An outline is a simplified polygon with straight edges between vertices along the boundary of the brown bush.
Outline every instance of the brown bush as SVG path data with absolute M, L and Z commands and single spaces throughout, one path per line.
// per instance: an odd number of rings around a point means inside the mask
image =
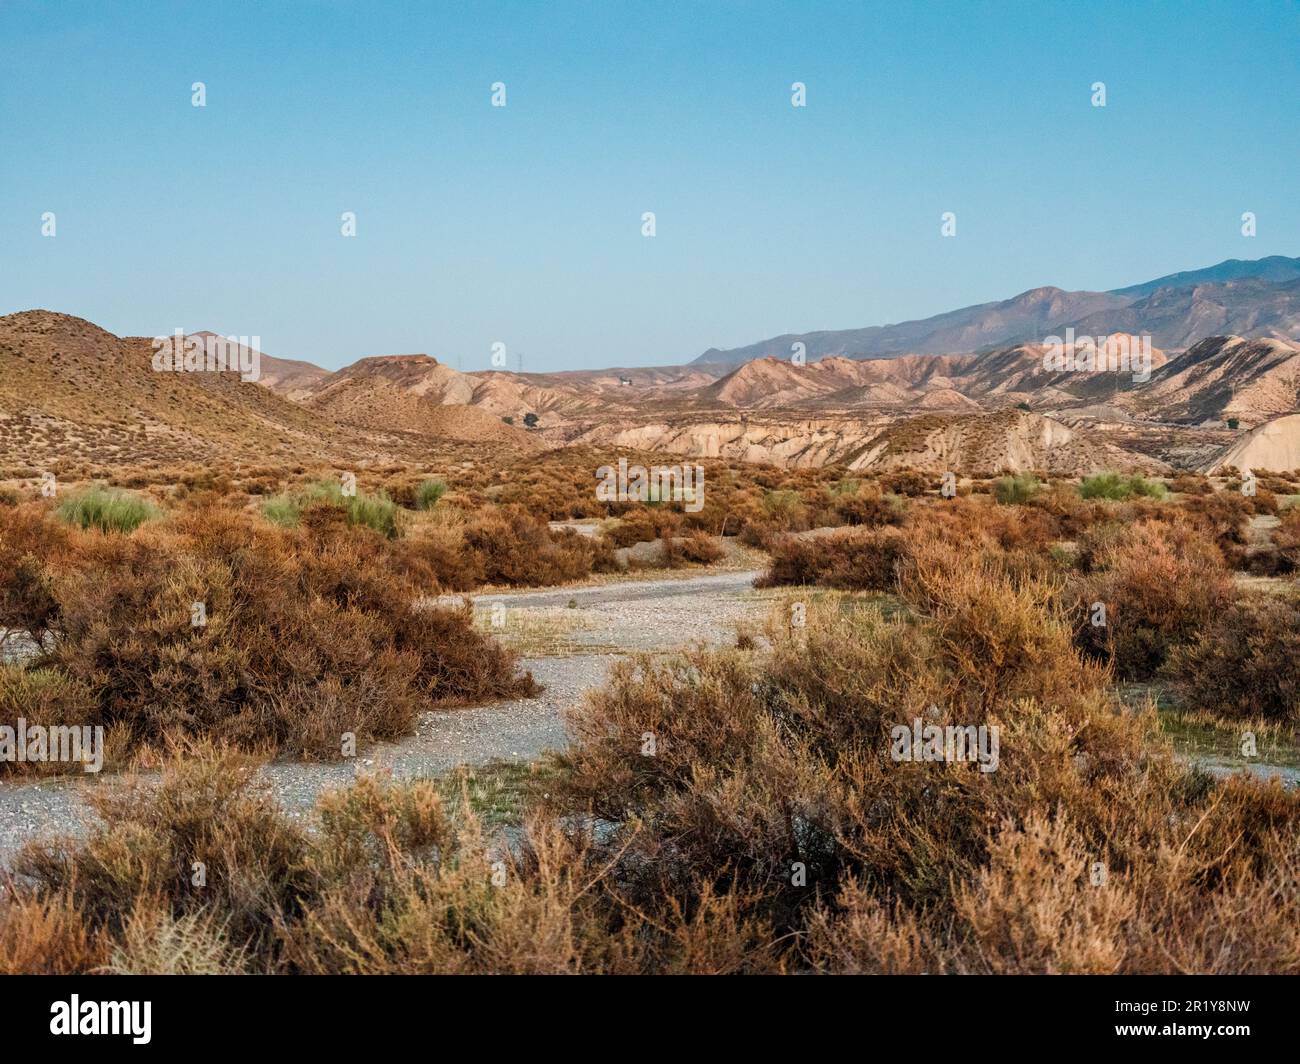
M 1243 597 L 1213 618 L 1187 644 L 1174 649 L 1167 669 L 1186 705 L 1225 717 L 1275 720 L 1287 723 L 1300 723 L 1300 607 L 1293 599 L 1270 596 Z
M 880 485 L 883 491 L 909 497 L 920 497 L 939 489 L 938 477 L 910 469 L 906 469 L 883 475 L 880 480 Z
M 509 506 L 485 514 L 471 523 L 464 531 L 464 549 L 478 556 L 482 565 L 483 578 L 486 583 L 516 586 L 543 586 L 576 580 L 592 572 L 596 559 L 596 549 L 592 541 L 571 529 L 556 531 L 521 507 Z
M 1145 520 L 1112 532 L 1089 553 L 1088 574 L 1076 580 L 1072 588 L 1077 644 L 1095 657 L 1112 662 L 1120 678 L 1135 680 L 1153 677 L 1176 645 L 1190 641 L 1234 600 L 1234 588 L 1218 547 L 1201 533 L 1185 524 Z M 1093 624 L 1095 603 L 1105 605 L 1105 624 Z
M 641 542 L 647 542 L 676 535 L 682 525 L 682 519 L 675 511 L 662 507 L 638 506 L 624 513 L 617 523 L 605 532 L 606 537 L 616 548 L 629 547 Z
M 833 588 L 884 591 L 895 589 L 899 564 L 908 556 L 910 539 L 904 532 L 890 528 L 846 531 L 804 538 L 786 537 L 774 543 L 769 570 L 755 585 L 761 587 L 814 584 Z
M 724 550 L 714 537 L 699 531 L 691 531 L 682 536 L 665 539 L 663 543 L 663 555 L 665 564 L 671 567 L 684 563 L 708 565 L 724 556 Z
M 900 525 L 904 518 L 904 510 L 898 505 L 885 497 L 877 487 L 852 493 L 842 493 L 832 497 L 832 508 L 834 520 L 826 523 L 877 528 L 888 525 Z
M 1233 491 L 1222 491 L 1212 494 L 1189 498 L 1179 507 L 1162 507 L 1159 516 L 1164 520 L 1177 523 L 1189 522 L 1214 541 L 1230 568 L 1243 569 L 1246 565 L 1247 530 L 1251 517 L 1258 512 L 1271 512 L 1265 499 L 1265 510 L 1258 510 L 1254 499 Z
M 1300 569 L 1300 507 L 1289 507 L 1281 512 L 1279 525 L 1272 531 L 1272 542 L 1281 561 L 1280 570 L 1289 572 Z
M 1173 478 L 1169 484 L 1170 490 L 1176 493 L 1194 495 L 1207 495 L 1213 493 L 1214 489 L 1208 478 L 1201 474 L 1189 473 L 1182 473 Z
M 87 534 L 77 538 L 75 550 L 42 566 L 40 578 L 52 604 L 40 616 L 48 631 L 34 664 L 67 681 L 58 689 L 89 692 L 93 710 L 79 722 L 127 732 L 131 744 L 157 744 L 179 735 L 219 737 L 247 747 L 266 746 L 309 757 L 340 757 L 343 733 L 352 732 L 360 743 L 410 734 L 417 712 L 432 705 L 508 696 L 534 689 L 530 677 L 516 678 L 514 658 L 475 629 L 467 611 L 423 608 L 416 603 L 420 590 L 400 574 L 388 542 L 368 531 L 348 527 L 342 516 L 323 509 L 309 512 L 299 530 L 284 530 L 226 510 L 184 514 L 143 527 L 131 536 Z M 202 603 L 207 623 L 194 625 L 194 604 Z

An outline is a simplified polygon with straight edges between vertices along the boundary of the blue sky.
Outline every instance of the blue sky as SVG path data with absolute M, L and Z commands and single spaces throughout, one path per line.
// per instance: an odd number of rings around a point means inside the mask
M 1300 14 L 1296 2 L 1038 3 L 407 3 L 275 2 L 200 4 L 0 0 L 0 314 L 38 306 L 79 315 L 120 334 L 163 334 L 178 328 L 260 336 L 266 353 L 338 367 L 362 355 L 425 351 L 465 370 L 487 368 L 496 340 L 530 371 L 674 363 L 776 334 L 907 320 L 1045 285 L 1105 290 L 1231 258 L 1300 253 Z M 340 236 L 341 212 L 357 213 L 357 237 Z M 807 83 L 807 108 L 790 106 L 793 81 Z M 942 212 L 957 213 L 957 236 L 940 237 Z M 207 84 L 207 107 L 191 107 L 192 82 Z M 1242 212 L 1257 214 L 1258 236 L 1241 236 Z M 507 107 L 491 107 L 491 84 L 506 83 Z M 40 236 L 44 211 L 56 212 L 57 237 Z M 1107 107 L 1090 106 L 1093 82 L 1106 83 Z M 656 212 L 657 236 L 641 236 L 642 212 Z

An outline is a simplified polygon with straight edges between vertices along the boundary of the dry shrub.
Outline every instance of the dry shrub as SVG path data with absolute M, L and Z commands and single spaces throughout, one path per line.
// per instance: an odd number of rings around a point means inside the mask
M 1225 971 L 1259 964 L 1246 952 L 1272 926 L 1282 939 L 1265 950 L 1269 970 L 1294 972 L 1300 964 L 1296 934 L 1286 928 L 1300 889 L 1290 880 L 1299 846 L 1279 825 L 1300 825 L 1300 803 L 1277 788 L 1235 782 L 1232 801 L 1164 755 L 1152 712 L 1118 713 L 1104 687 L 1105 674 L 1081 660 L 1070 644 L 1070 625 L 1051 588 L 1029 580 L 1016 584 L 992 566 L 971 577 L 935 562 L 903 585 L 927 615 L 886 620 L 872 609 L 813 603 L 804 630 L 773 624 L 774 655 L 763 664 L 733 653 L 700 650 L 676 662 L 625 662 L 573 718 L 574 746 L 566 756 L 559 808 L 583 811 L 613 826 L 599 849 L 622 867 L 619 881 L 639 911 L 721 890 L 752 899 L 751 917 L 800 942 L 801 963 L 821 971 Z M 897 762 L 888 759 L 888 727 L 917 716 L 939 723 L 994 723 L 1001 728 L 1001 767 L 986 775 L 970 765 Z M 1245 933 L 1225 932 L 1214 924 L 1223 912 L 1272 888 L 1281 904 L 1255 916 Z M 791 868 L 805 870 L 806 886 L 791 885 Z M 645 734 L 655 737 L 654 756 L 644 756 Z
M 419 590 L 391 563 L 393 547 L 369 531 L 348 527 L 341 514 L 318 508 L 305 513 L 302 529 L 285 531 L 225 510 L 189 513 L 143 527 L 131 536 L 83 535 L 67 556 L 44 563 L 41 575 L 53 603 L 48 637 L 33 664 L 62 678 L 59 697 L 64 705 L 76 691 L 82 722 L 127 732 L 133 745 L 155 744 L 180 735 L 219 737 L 249 748 L 266 746 L 302 756 L 338 758 L 344 733 L 352 732 L 360 743 L 409 735 L 418 712 L 433 705 L 511 696 L 535 690 L 530 677 L 516 678 L 514 657 L 474 628 L 469 612 L 420 607 Z M 207 623 L 194 626 L 193 604 L 203 603 Z
M 691 531 L 682 536 L 668 538 L 663 541 L 663 559 L 666 566 L 673 567 L 685 563 L 708 565 L 724 556 L 725 551 L 716 538 L 700 531 Z
M 936 543 L 917 549 L 905 568 L 901 580 L 904 596 L 933 619 L 943 637 L 938 650 L 951 670 L 955 686 L 947 701 L 967 703 L 972 709 L 986 711 L 1000 700 L 1031 699 L 1048 703 L 1067 701 L 1075 693 L 1100 690 L 1107 679 L 1102 669 L 1080 660 L 1072 645 L 1072 628 L 1061 604 L 1062 584 L 1030 569 L 1016 567 L 1020 555 L 988 553 L 973 560 L 946 544 Z
M 910 975 L 930 974 L 945 971 L 943 951 L 929 928 L 905 907 L 879 896 L 849 876 L 832 904 L 817 907 L 809 914 L 807 954 L 812 969 L 820 973 L 863 975 Z
M 108 939 L 91 923 L 68 895 L 63 893 L 21 894 L 12 884 L 0 892 L 0 975 L 64 975 L 96 971 L 108 960 Z
M 886 591 L 895 587 L 899 565 L 907 558 L 910 550 L 910 537 L 899 529 L 859 529 L 803 538 L 785 537 L 773 543 L 771 563 L 767 572 L 756 584 L 761 587 L 815 584 L 831 588 Z
M 320 799 L 314 833 L 291 821 L 259 790 L 252 762 L 228 749 L 191 747 L 166 763 L 161 781 L 97 803 L 104 821 L 86 838 L 28 847 L 18 859 L 20 881 L 0 899 L 0 970 L 198 973 L 254 972 L 379 974 L 779 971 L 779 953 L 769 927 L 747 918 L 748 900 L 734 894 L 713 894 L 688 907 L 670 901 L 651 923 L 610 900 L 606 870 L 592 860 L 588 841 L 549 822 L 534 821 L 518 850 L 496 849 L 470 814 L 458 822 L 447 815 L 434 782 L 418 781 L 398 786 L 370 776 Z M 194 884 L 196 861 L 205 869 L 202 887 Z
M 672 510 L 662 507 L 636 506 L 623 514 L 617 522 L 605 531 L 605 536 L 616 547 L 629 547 L 641 542 L 647 542 L 676 535 L 681 527 L 681 517 Z
M 1300 723 L 1300 607 L 1294 599 L 1271 596 L 1245 596 L 1212 618 L 1189 643 L 1174 649 L 1168 670 L 1183 699 L 1191 706 L 1231 718 L 1276 720 L 1286 723 Z
M 809 604 L 805 628 L 773 620 L 768 653 L 698 648 L 676 658 L 625 660 L 569 719 L 573 741 L 516 844 L 484 837 L 467 799 L 453 816 L 426 780 L 398 786 L 367 778 L 321 801 L 317 831 L 293 823 L 259 795 L 250 763 L 229 752 L 192 750 L 158 782 L 100 802 L 106 821 L 87 838 L 30 849 L 21 860 L 22 885 L 0 899 L 0 956 L 10 968 L 68 971 L 108 962 L 116 970 L 295 972 L 1300 972 L 1300 796 L 1246 777 L 1218 783 L 1175 762 L 1160 738 L 1153 710 L 1122 711 L 1069 641 L 1069 622 L 1054 584 L 1005 572 L 1000 559 L 968 559 L 942 545 L 920 557 L 901 585 L 912 607 L 887 617 L 863 600 L 831 595 Z M 919 717 L 937 724 L 998 726 L 1000 758 L 996 772 L 963 762 L 894 761 L 890 727 Z M 52 913 L 38 948 L 14 943 L 33 905 Z M 193 861 L 207 864 L 206 888 L 191 887 Z
M 225 934 L 236 947 L 265 948 L 274 940 L 276 919 L 296 908 L 296 899 L 312 888 L 313 872 L 306 864 L 307 844 L 304 832 L 289 821 L 253 782 L 256 762 L 227 748 L 201 744 L 176 748 L 157 784 L 140 781 L 120 792 L 96 792 L 90 799 L 103 824 L 83 842 L 67 840 L 28 845 L 15 862 L 15 873 L 41 884 L 47 894 L 71 899 L 91 928 L 119 935 L 136 915 L 144 920 L 147 909 L 169 913 L 175 917 L 205 913 L 220 917 Z M 193 882 L 201 868 L 202 886 Z
M 1052 821 L 1036 810 L 1028 815 L 1022 828 L 1013 819 L 1004 823 L 990 844 L 989 863 L 957 891 L 954 908 L 957 920 L 969 929 L 970 941 L 962 945 L 963 970 L 996 974 L 1111 974 L 1121 970 L 1128 948 L 1128 927 L 1138 907 L 1132 891 L 1119 877 L 1092 876 L 1095 853 L 1064 816 Z
M 938 486 L 938 478 L 912 469 L 905 469 L 881 476 L 880 485 L 883 491 L 907 497 L 919 497 L 936 490 Z
M 888 525 L 898 525 L 903 521 L 905 512 L 896 502 L 886 498 L 878 486 L 871 485 L 852 493 L 845 492 L 833 495 L 832 508 L 835 520 L 828 523 L 877 528 Z
M 508 506 L 488 513 L 471 522 L 464 531 L 464 548 L 480 560 L 485 583 L 518 586 L 543 586 L 576 580 L 592 572 L 597 560 L 597 548 L 593 541 L 571 529 L 556 531 L 519 506 Z
M 1031 509 L 1042 511 L 1052 519 L 1056 536 L 1062 539 L 1073 540 L 1097 524 L 1111 519 L 1111 508 L 1101 502 L 1084 500 L 1073 487 L 1055 484 L 1033 496 L 1026 505 Z
M 1265 499 L 1265 510 L 1258 510 L 1254 499 L 1233 491 L 1224 491 L 1190 498 L 1177 508 L 1165 507 L 1161 515 L 1165 520 L 1177 523 L 1189 522 L 1218 545 L 1228 567 L 1242 570 L 1246 565 L 1247 530 L 1251 517 L 1258 512 L 1273 512 L 1276 508 L 1275 503 L 1270 507 Z
M 1182 473 L 1173 478 L 1169 485 L 1170 490 L 1176 493 L 1192 495 L 1207 495 L 1212 493 L 1214 489 L 1208 478 L 1202 474 L 1194 473 Z
M 1118 675 L 1125 680 L 1149 679 L 1158 672 L 1175 646 L 1192 640 L 1233 601 L 1235 592 L 1218 547 L 1189 524 L 1145 520 L 1128 527 L 1114 530 L 1088 554 L 1087 574 L 1075 581 L 1072 588 L 1077 644 L 1094 657 L 1112 662 Z M 1105 625 L 1092 624 L 1096 602 L 1105 605 Z
M 1281 560 L 1280 568 L 1284 571 L 1290 572 L 1300 569 L 1300 507 L 1289 507 L 1280 513 L 1280 523 L 1273 531 L 1272 540 L 1278 556 Z

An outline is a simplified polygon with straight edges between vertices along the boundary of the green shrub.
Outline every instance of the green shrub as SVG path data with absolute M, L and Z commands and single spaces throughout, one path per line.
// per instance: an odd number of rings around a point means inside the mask
M 154 504 L 139 496 L 115 489 L 92 487 L 66 499 L 57 509 L 58 517 L 84 529 L 95 528 L 104 532 L 132 532 L 144 522 L 159 517 L 161 512 Z
M 1163 482 L 1147 479 L 1139 475 L 1128 476 L 1107 472 L 1084 478 L 1080 486 L 1080 495 L 1086 499 L 1126 500 L 1135 497 L 1145 497 L 1155 499 L 1163 499 L 1167 493 L 1167 489 Z
M 262 513 L 270 522 L 286 527 L 297 527 L 305 510 L 320 506 L 340 508 L 345 511 L 350 525 L 367 527 L 389 538 L 396 538 L 400 532 L 397 515 L 398 507 L 386 493 L 372 495 L 360 492 L 350 496 L 344 494 L 341 485 L 332 481 L 316 481 L 297 491 L 278 495 L 263 504 Z
M 1003 505 L 1027 503 L 1039 490 L 1041 485 L 1038 479 L 1031 474 L 1019 474 L 998 479 L 993 486 L 993 494 L 996 501 Z
M 415 491 L 415 505 L 416 509 L 423 511 L 432 509 L 448 489 L 446 483 L 440 480 L 430 479 L 422 482 Z

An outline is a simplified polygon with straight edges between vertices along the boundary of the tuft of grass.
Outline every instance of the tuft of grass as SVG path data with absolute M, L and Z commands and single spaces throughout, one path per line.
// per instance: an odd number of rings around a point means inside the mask
M 1104 499 L 1120 501 L 1136 497 L 1163 499 L 1167 493 L 1166 485 L 1162 481 L 1150 480 L 1139 475 L 1126 476 L 1121 474 L 1107 472 L 1084 478 L 1079 487 L 1080 495 L 1085 499 Z
M 352 496 L 344 495 L 341 485 L 332 481 L 316 481 L 299 490 L 275 496 L 263 503 L 262 514 L 271 522 L 284 527 L 297 527 L 305 510 L 318 506 L 334 507 L 344 510 L 350 525 L 367 527 L 391 539 L 401 534 L 397 515 L 398 507 L 385 492 L 375 495 L 359 492 Z
M 262 507 L 263 516 L 269 521 L 282 527 L 296 527 L 300 518 L 301 508 L 297 500 L 287 495 L 279 495 L 267 500 Z
M 993 494 L 997 503 L 1004 505 L 1027 503 L 1040 489 L 1041 485 L 1037 477 L 1030 474 L 1019 474 L 998 478 L 993 487 Z
M 146 499 L 128 492 L 101 487 L 93 487 L 84 490 L 62 502 L 55 511 L 61 519 L 84 529 L 94 528 L 104 532 L 130 533 L 146 521 L 154 519 L 161 515 L 159 508 Z
M 414 499 L 416 509 L 423 511 L 431 510 L 448 490 L 445 482 L 435 479 L 429 479 L 422 482 L 416 489 Z
M 532 763 L 495 759 L 476 767 L 459 767 L 436 781 L 446 815 L 454 821 L 468 813 L 476 817 L 482 826 L 489 829 L 506 826 L 519 826 L 524 823 L 529 805 L 537 799 L 544 797 L 547 783 L 557 780 L 558 770 L 552 758 L 546 757 Z

